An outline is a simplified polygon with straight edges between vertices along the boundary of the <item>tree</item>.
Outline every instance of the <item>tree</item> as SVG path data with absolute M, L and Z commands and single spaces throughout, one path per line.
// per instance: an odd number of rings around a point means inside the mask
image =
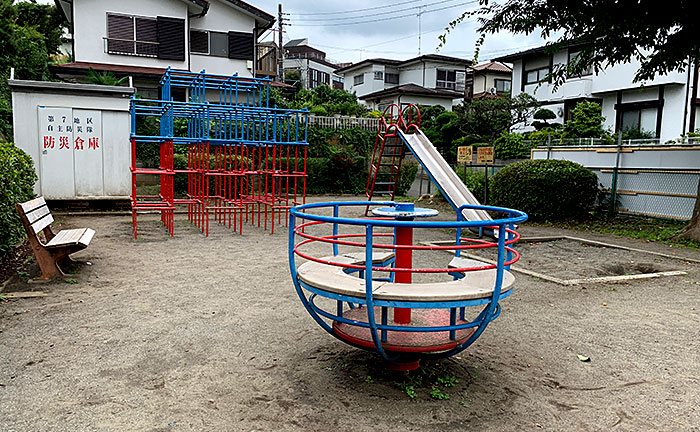
M 15 74 L 18 79 L 44 80 L 51 79 L 48 67 L 49 55 L 57 53 L 62 40 L 61 36 L 65 27 L 64 19 L 54 5 L 46 5 L 33 2 L 19 2 L 15 4 L 10 0 L 0 0 L 0 138 L 10 139 L 12 132 L 11 94 L 7 81 L 10 75 L 10 69 L 15 67 Z
M 512 126 L 526 122 L 538 108 L 538 102 L 531 96 L 524 92 L 513 98 L 509 97 L 499 98 L 486 98 L 472 99 L 454 108 L 459 118 L 457 125 L 463 134 L 476 136 L 483 141 L 492 142 L 504 132 L 508 132 Z
M 572 119 L 565 123 L 564 127 L 567 137 L 576 138 L 599 138 L 603 136 L 605 132 L 603 126 L 605 119 L 602 115 L 602 108 L 598 103 L 587 101 L 583 101 L 576 104 L 572 112 Z
M 97 72 L 93 68 L 89 68 L 87 75 L 87 80 L 94 84 L 114 86 L 120 86 L 127 82 L 128 76 L 117 78 L 111 71 Z
M 697 30 L 697 0 L 668 0 L 663 2 L 648 0 L 622 0 L 612 1 L 600 0 L 578 1 L 554 0 L 509 0 L 501 4 L 481 0 L 482 7 L 465 13 L 449 24 L 448 31 L 461 23 L 465 19 L 476 16 L 480 23 L 477 31 L 482 35 L 477 42 L 477 51 L 483 43 L 484 35 L 503 31 L 519 34 L 530 34 L 538 30 L 544 39 L 556 34 L 562 34 L 559 38 L 548 46 L 547 51 L 551 53 L 562 47 L 577 45 L 580 54 L 569 65 L 556 65 L 549 76 L 555 85 L 562 84 L 569 74 L 578 75 L 590 67 L 597 73 L 605 67 L 637 60 L 641 64 L 634 77 L 635 82 L 642 82 L 655 76 L 684 68 L 700 61 L 700 34 Z M 692 220 L 681 236 L 700 241 L 700 181 Z M 446 39 L 446 33 L 439 37 L 443 45 Z
M 556 118 L 556 114 L 552 110 L 545 108 L 541 108 L 537 110 L 533 116 L 534 122 L 533 120 L 532 125 L 536 130 L 540 130 L 552 126 L 548 122 L 548 120 L 552 120 Z

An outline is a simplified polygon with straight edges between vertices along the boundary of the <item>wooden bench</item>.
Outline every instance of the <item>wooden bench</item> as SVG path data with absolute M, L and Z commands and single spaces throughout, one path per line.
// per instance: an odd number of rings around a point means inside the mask
M 16 203 L 16 208 L 22 223 L 26 231 L 29 241 L 42 273 L 40 280 L 48 280 L 56 276 L 64 274 L 59 266 L 71 261 L 69 255 L 86 248 L 96 232 L 89 228 L 62 230 L 54 234 L 50 226 L 54 220 L 43 197 L 39 197 L 24 203 Z M 47 243 L 42 242 L 38 235 L 41 230 L 44 234 Z
M 466 272 L 463 278 L 452 281 L 408 284 L 373 281 L 373 298 L 378 300 L 427 302 L 432 301 L 458 301 L 486 299 L 492 296 L 494 291 L 496 278 L 496 269 L 490 269 Z M 365 280 L 346 273 L 343 267 L 331 266 L 316 262 L 310 261 L 300 265 L 297 271 L 299 279 L 310 286 L 329 292 L 354 297 L 365 298 Z M 322 260 L 339 262 L 345 264 L 364 265 L 364 257 L 356 256 L 346 256 L 342 257 L 327 257 Z M 453 260 L 450 267 L 457 268 L 463 268 L 486 265 L 481 262 L 462 258 L 457 261 Z M 505 293 L 511 289 L 514 283 L 514 276 L 509 272 L 504 270 L 501 292 Z M 379 261 L 373 257 L 373 261 Z

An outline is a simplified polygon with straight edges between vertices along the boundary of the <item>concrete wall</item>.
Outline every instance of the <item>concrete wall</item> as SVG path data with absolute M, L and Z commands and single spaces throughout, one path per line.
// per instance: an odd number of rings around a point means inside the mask
M 38 178 L 35 188 L 36 193 L 50 199 L 100 198 L 127 198 L 131 188 L 130 162 L 130 144 L 129 97 L 135 90 L 131 88 L 75 84 L 38 82 L 11 80 L 15 144 L 29 154 L 33 159 Z

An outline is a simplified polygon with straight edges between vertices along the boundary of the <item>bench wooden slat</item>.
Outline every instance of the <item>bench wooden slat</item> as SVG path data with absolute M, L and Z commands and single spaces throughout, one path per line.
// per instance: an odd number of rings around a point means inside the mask
M 79 240 L 79 244 L 83 244 L 86 248 L 90 243 L 95 233 L 95 231 L 89 228 L 86 228 L 85 232 L 81 238 Z
M 48 206 L 44 205 L 45 206 L 38 207 L 31 211 L 26 213 L 27 218 L 30 223 L 33 223 L 39 219 L 50 213 Z
M 33 229 L 34 233 L 38 233 L 48 226 L 52 223 L 54 222 L 53 216 L 49 213 L 49 214 L 40 219 L 31 225 L 32 229 Z
M 85 233 L 88 228 L 82 228 L 80 229 L 62 230 L 50 241 L 45 245 L 47 248 L 78 244 L 80 240 Z
M 36 198 L 21 204 L 21 206 L 25 213 L 26 213 L 30 212 L 38 207 L 45 206 L 46 204 L 45 200 L 43 197 L 40 197 Z

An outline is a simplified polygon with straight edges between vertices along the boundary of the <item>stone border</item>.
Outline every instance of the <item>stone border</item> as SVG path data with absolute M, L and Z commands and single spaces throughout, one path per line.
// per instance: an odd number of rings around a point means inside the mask
M 670 271 L 629 275 L 610 276 L 590 278 L 568 279 L 561 279 L 514 265 L 510 268 L 513 271 L 535 277 L 565 286 L 570 286 L 588 283 L 615 283 L 624 282 L 632 280 L 649 279 L 661 277 L 672 276 L 687 275 L 687 271 Z M 594 246 L 613 248 L 635 252 L 644 253 L 667 258 L 700 263 L 700 260 L 692 258 L 686 258 L 673 255 L 650 251 L 613 244 L 569 236 L 543 236 L 539 237 L 520 238 L 519 242 L 542 242 L 562 240 L 567 240 L 574 241 Z M 455 243 L 451 241 L 436 241 L 434 242 L 421 242 L 425 245 L 431 246 L 449 245 Z M 496 264 L 494 260 L 473 255 L 468 258 L 490 264 Z

